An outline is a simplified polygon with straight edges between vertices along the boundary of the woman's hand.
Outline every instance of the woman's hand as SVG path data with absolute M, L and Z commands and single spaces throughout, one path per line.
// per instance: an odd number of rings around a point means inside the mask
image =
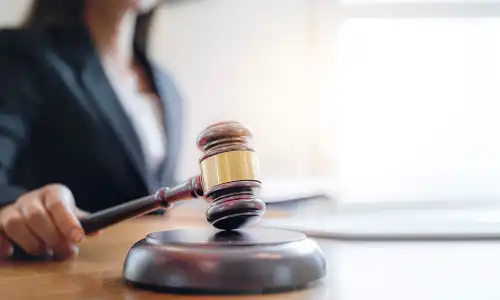
M 27 253 L 33 255 L 52 255 L 59 258 L 69 258 L 77 254 L 77 244 L 83 240 L 85 233 L 77 219 L 86 213 L 77 208 L 71 191 L 63 185 L 53 184 L 30 192 L 23 195 L 14 203 L 0 210 L 0 259 L 9 258 L 13 253 L 13 242 Z

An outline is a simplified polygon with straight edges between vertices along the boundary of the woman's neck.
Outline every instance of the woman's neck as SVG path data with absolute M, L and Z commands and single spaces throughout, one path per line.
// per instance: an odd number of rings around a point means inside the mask
M 117 9 L 113 11 L 109 10 L 107 13 L 105 9 L 89 5 L 85 11 L 85 20 L 95 44 L 103 60 L 112 63 L 117 67 L 126 70 L 133 66 L 133 47 L 135 27 L 136 18 L 136 14 L 130 11 Z M 100 1 L 89 1 L 89 3 L 97 3 Z

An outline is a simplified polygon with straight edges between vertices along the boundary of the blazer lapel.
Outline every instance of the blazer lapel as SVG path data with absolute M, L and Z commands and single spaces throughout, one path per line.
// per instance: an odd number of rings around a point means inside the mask
M 102 113 L 104 118 L 109 124 L 116 136 L 123 146 L 131 161 L 133 166 L 150 190 L 151 184 L 145 165 L 144 155 L 142 151 L 140 142 L 136 132 L 133 127 L 125 111 L 119 101 L 118 97 L 104 72 L 97 55 L 89 59 L 82 73 L 82 79 L 85 89 L 94 101 L 96 105 Z
M 177 125 L 176 115 L 181 113 L 175 111 L 176 106 L 175 103 L 176 98 L 175 91 L 168 83 L 169 81 L 163 72 L 154 66 L 148 59 L 144 52 L 136 44 L 135 48 L 137 57 L 145 68 L 147 74 L 151 81 L 156 92 L 159 96 L 163 111 L 164 119 L 164 126 L 166 137 L 166 157 L 162 167 L 158 170 L 157 177 L 160 185 L 169 184 L 173 184 L 168 177 L 172 173 L 172 169 L 174 166 L 174 162 L 172 158 L 176 157 L 176 153 L 173 152 L 176 150 L 175 144 L 179 142 L 177 137 L 175 135 L 177 131 L 173 130 Z
M 155 91 L 159 96 L 164 114 L 164 125 L 166 137 L 166 158 L 157 174 L 153 174 L 147 170 L 144 155 L 139 138 L 119 100 L 118 96 L 114 90 L 111 83 L 107 77 L 99 57 L 86 28 L 82 27 L 70 30 L 71 36 L 66 37 L 73 43 L 78 43 L 77 53 L 66 53 L 67 57 L 71 59 L 81 75 L 80 79 L 89 99 L 102 114 L 103 119 L 108 125 L 123 147 L 131 162 L 132 166 L 142 180 L 148 191 L 152 194 L 163 185 L 175 183 L 168 176 L 173 176 L 175 165 L 175 158 L 178 154 L 179 148 L 175 145 L 180 142 L 179 130 L 181 110 L 178 106 L 179 97 L 175 88 L 167 76 L 150 62 L 145 52 L 138 45 L 134 45 L 135 54 L 145 69 Z
M 86 28 L 83 26 L 75 29 L 72 33 L 73 37 L 71 38 L 73 43 L 78 43 L 77 53 L 66 54 L 72 59 L 79 71 L 80 77 L 84 90 L 87 94 L 90 100 L 102 115 L 102 119 L 107 123 L 121 145 L 130 160 L 134 171 L 136 171 L 145 187 L 150 192 L 155 192 L 156 185 L 155 181 L 147 171 L 144 157 L 139 138 L 134 128 L 120 102 L 118 97 L 105 73 L 99 57 Z

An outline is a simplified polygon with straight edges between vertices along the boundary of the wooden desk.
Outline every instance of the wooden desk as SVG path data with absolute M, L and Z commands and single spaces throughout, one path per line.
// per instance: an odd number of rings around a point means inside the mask
M 65 300 L 88 299 L 96 300 L 107 299 L 113 300 L 158 299 L 281 299 L 287 297 L 294 300 L 299 299 L 321 300 L 325 299 L 356 300 L 366 299 L 375 300 L 471 299 L 500 299 L 500 242 L 478 242 L 474 243 L 458 242 L 354 242 L 317 240 L 327 256 L 329 274 L 321 284 L 309 290 L 291 293 L 260 296 L 223 297 L 217 296 L 201 297 L 161 294 L 133 289 L 123 284 L 121 277 L 122 266 L 129 247 L 150 232 L 169 228 L 206 226 L 204 219 L 189 217 L 185 214 L 173 212 L 169 218 L 151 217 L 128 221 L 109 229 L 100 237 L 88 239 L 82 244 L 79 257 L 69 261 L 59 262 L 13 262 L 0 264 L 0 299 L 12 300 L 23 299 L 34 300 L 38 299 Z

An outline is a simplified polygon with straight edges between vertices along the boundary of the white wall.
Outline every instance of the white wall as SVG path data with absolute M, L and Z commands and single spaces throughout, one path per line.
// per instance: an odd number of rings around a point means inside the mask
M 196 136 L 205 125 L 225 119 L 239 120 L 252 127 L 255 133 L 255 144 L 260 154 L 263 171 L 266 176 L 291 176 L 311 174 L 311 152 L 314 147 L 312 138 L 316 129 L 313 119 L 316 99 L 311 88 L 312 80 L 311 57 L 312 46 L 310 0 L 205 0 L 175 7 L 166 7 L 159 16 L 157 30 L 152 44 L 154 57 L 172 70 L 187 96 L 188 114 L 183 176 L 196 171 L 196 157 L 199 153 L 195 146 Z

